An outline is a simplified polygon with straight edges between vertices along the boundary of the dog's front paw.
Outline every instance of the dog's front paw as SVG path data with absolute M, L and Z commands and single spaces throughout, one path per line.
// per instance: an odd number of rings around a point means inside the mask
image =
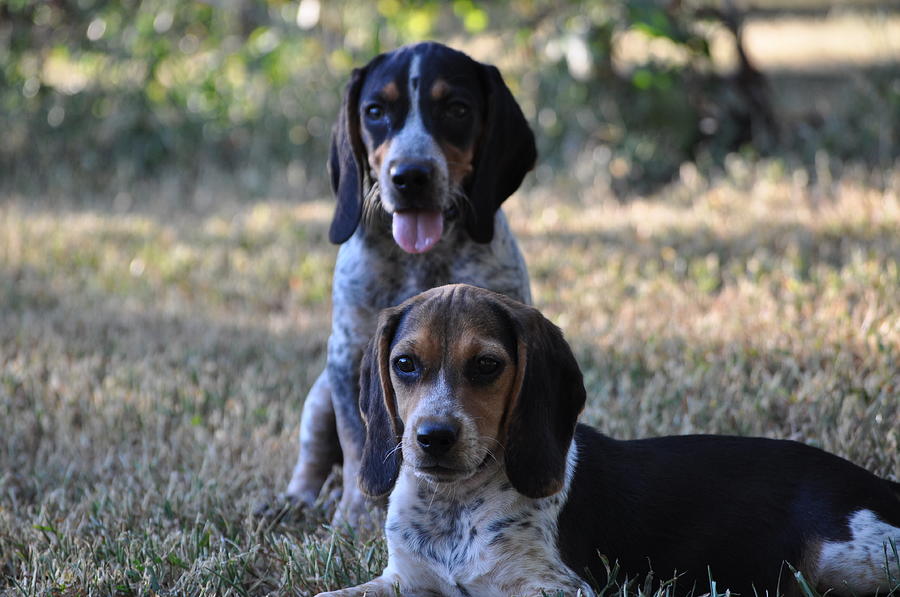
M 282 521 L 291 522 L 298 522 L 311 519 L 319 522 L 326 519 L 335 512 L 337 504 L 341 498 L 341 476 L 339 467 L 334 467 L 333 471 L 326 480 L 318 496 L 312 492 L 302 492 L 292 491 L 293 487 L 289 486 L 287 491 L 276 495 L 271 493 L 261 498 L 254 507 L 253 514 L 255 518 L 268 521 L 274 524 Z
M 341 529 L 348 527 L 356 533 L 365 536 L 380 534 L 384 524 L 385 509 L 382 504 L 368 500 L 365 496 L 357 491 L 353 494 L 345 493 L 335 511 L 332 520 L 332 528 Z
M 313 506 L 311 503 L 296 496 L 283 493 L 282 494 L 265 496 L 255 504 L 253 511 L 254 518 L 274 524 L 284 521 L 299 521 L 307 518 Z
M 328 592 L 319 593 L 316 597 L 397 597 L 402 594 L 399 589 L 399 586 L 384 577 L 379 577 L 367 583 L 355 587 Z

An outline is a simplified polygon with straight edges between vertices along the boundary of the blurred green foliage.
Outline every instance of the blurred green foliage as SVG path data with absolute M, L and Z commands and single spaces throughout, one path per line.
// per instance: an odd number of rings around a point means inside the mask
M 500 53 L 495 57 L 537 131 L 545 169 L 576 162 L 577 156 L 592 155 L 586 169 L 625 183 L 663 181 L 700 150 L 717 157 L 750 140 L 733 111 L 747 111 L 712 71 L 706 28 L 697 27 L 685 2 L 675 13 L 655 1 L 513 0 L 498 3 L 459 1 L 246 0 L 188 1 L 164 0 L 0 0 L 0 168 L 13 182 L 40 186 L 53 169 L 68 168 L 95 189 L 153 176 L 164 167 L 175 166 L 189 179 L 210 168 L 252 172 L 249 192 L 264 192 L 273 174 L 291 165 L 311 173 L 303 181 L 320 181 L 332 121 L 348 71 L 380 52 L 417 40 L 435 39 L 456 45 L 486 40 Z M 614 39 L 626 30 L 667 42 L 682 58 L 664 63 L 648 59 L 625 72 L 614 67 Z M 322 183 L 308 188 L 322 193 Z
M 228 2 L 217 4 L 165 0 L 49 3 L 29 0 L 15 0 L 4 7 L 2 36 L 5 54 L 0 79 L 0 104 L 7 135 L 0 149 L 4 161 L 20 162 L 23 153 L 29 156 L 29 170 L 39 172 L 62 160 L 98 177 L 99 182 L 117 172 L 121 177 L 152 175 L 161 166 L 174 164 L 189 169 L 207 161 L 229 169 L 248 162 L 276 167 L 307 149 L 321 149 L 342 80 L 355 58 L 328 41 L 337 34 L 331 27 L 316 34 L 301 31 L 295 23 L 297 6 L 281 2 Z

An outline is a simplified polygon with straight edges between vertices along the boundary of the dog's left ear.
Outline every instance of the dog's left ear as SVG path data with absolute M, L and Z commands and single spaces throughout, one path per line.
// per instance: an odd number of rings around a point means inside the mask
M 399 447 L 403 434 L 403 425 L 397 413 L 396 400 L 391 382 L 389 366 L 390 344 L 405 310 L 396 307 L 381 312 L 377 330 L 364 354 L 361 366 L 359 406 L 365 426 L 365 438 L 358 481 L 360 489 L 370 497 L 380 497 L 389 493 L 395 484 L 400 469 L 402 453 Z
M 476 154 L 474 175 L 468 190 L 471 206 L 466 215 L 466 225 L 470 236 L 477 242 L 488 243 L 493 239 L 494 214 L 500 206 L 520 185 L 525 175 L 533 168 L 537 155 L 534 136 L 518 104 L 515 100 L 497 68 L 491 65 L 481 64 L 481 80 L 486 93 L 486 105 L 485 128 Z
M 517 360 L 517 375 L 507 422 L 505 464 L 508 478 L 515 489 L 528 497 L 537 498 L 549 496 L 561 490 L 565 480 L 567 453 L 574 434 L 577 419 L 584 406 L 586 397 L 582 375 L 575 358 L 561 331 L 535 309 L 524 305 L 514 308 L 512 316 L 518 337 Z
M 365 176 L 365 151 L 361 136 L 358 112 L 359 97 L 368 66 L 361 69 L 354 69 L 345 91 L 340 113 L 332 131 L 330 155 L 328 164 L 332 189 L 337 199 L 337 204 L 329 232 L 329 241 L 339 245 L 349 239 L 358 225 L 362 214 Z

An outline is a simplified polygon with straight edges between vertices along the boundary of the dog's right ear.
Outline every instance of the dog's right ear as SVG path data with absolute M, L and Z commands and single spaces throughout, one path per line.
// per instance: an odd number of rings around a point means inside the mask
M 361 367 L 359 404 L 366 431 L 358 482 L 360 489 L 369 496 L 374 498 L 384 496 L 392 490 L 398 476 L 402 459 L 401 444 L 403 433 L 403 425 L 398 415 L 394 391 L 391 383 L 389 366 L 390 348 L 394 335 L 406 309 L 398 306 L 381 312 L 376 333 L 370 341 L 364 354 Z
M 494 215 L 504 201 L 518 189 L 525 176 L 534 166 L 537 154 L 534 135 L 521 109 L 503 79 L 498 69 L 491 65 L 481 64 L 482 83 L 486 93 L 486 103 L 485 128 L 481 144 L 477 151 L 476 164 L 469 194 L 471 207 L 466 215 L 466 228 L 473 240 L 480 243 L 490 243 L 493 237 Z
M 361 138 L 358 107 L 361 89 L 370 65 L 363 68 L 353 70 L 350 81 L 346 87 L 340 113 L 332 131 L 330 155 L 328 164 L 332 189 L 337 198 L 337 205 L 329 232 L 329 238 L 332 243 L 340 244 L 349 239 L 357 227 L 361 217 L 363 206 L 365 175 L 365 149 Z
M 556 493 L 564 487 L 568 452 L 574 433 L 578 417 L 584 407 L 586 397 L 582 374 L 572 351 L 559 329 L 534 308 L 515 304 L 507 298 L 506 303 L 517 333 L 517 374 L 511 410 L 508 414 L 506 437 L 505 464 L 510 483 L 522 494 L 532 498 L 542 498 Z

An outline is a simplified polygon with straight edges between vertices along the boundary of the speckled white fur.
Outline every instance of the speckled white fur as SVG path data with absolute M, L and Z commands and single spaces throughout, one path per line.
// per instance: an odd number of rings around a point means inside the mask
M 878 591 L 884 593 L 890 589 L 888 582 L 888 573 L 896 582 L 900 582 L 900 566 L 893 551 L 891 540 L 900 550 L 900 528 L 893 526 L 882 521 L 872 511 L 863 509 L 855 512 L 849 517 L 850 540 L 845 542 L 824 542 L 821 546 L 815 576 L 817 586 L 833 588 L 840 594 L 872 594 Z
M 512 488 L 501 465 L 494 463 L 466 481 L 436 485 L 418 478 L 409 465 L 404 465 L 390 499 L 386 524 L 389 561 L 381 577 L 358 587 L 322 594 L 329 597 L 374 596 L 393 596 L 396 585 L 403 595 L 442 595 L 448 597 L 530 597 L 562 591 L 567 595 L 594 596 L 589 586 L 562 562 L 557 547 L 557 520 L 565 502 L 577 460 L 577 450 L 574 441 L 568 451 L 565 485 L 560 492 L 547 498 L 531 499 Z

